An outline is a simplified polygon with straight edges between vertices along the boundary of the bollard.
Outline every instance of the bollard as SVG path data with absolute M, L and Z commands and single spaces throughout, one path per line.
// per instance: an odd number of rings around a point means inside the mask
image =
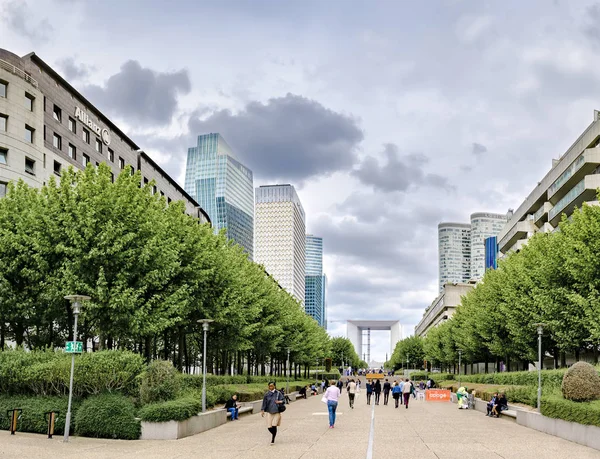
M 52 437 L 54 433 L 56 420 L 58 419 L 59 411 L 52 411 L 44 413 L 46 420 L 47 418 L 48 426 L 48 439 L 52 439 Z
M 20 418 L 21 417 L 22 409 L 15 409 L 11 410 L 7 410 L 7 416 L 9 416 L 10 422 L 9 430 L 10 430 L 11 435 L 14 435 L 17 429 L 17 422 Z

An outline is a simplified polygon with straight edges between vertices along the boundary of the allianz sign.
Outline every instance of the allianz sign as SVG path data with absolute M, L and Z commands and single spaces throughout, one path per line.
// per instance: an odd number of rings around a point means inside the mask
M 75 117 L 92 130 L 102 141 L 106 146 L 110 145 L 111 139 L 110 131 L 106 128 L 102 128 L 92 121 L 86 112 L 76 106 L 75 113 Z

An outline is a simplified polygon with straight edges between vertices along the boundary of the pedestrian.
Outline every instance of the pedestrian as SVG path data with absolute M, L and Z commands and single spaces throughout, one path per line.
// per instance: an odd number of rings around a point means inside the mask
M 384 399 L 384 405 L 386 405 L 388 404 L 390 389 L 391 391 L 391 385 L 388 380 L 386 377 L 385 382 L 383 385 Z
M 382 388 L 381 384 L 379 380 L 380 379 L 376 380 L 374 387 L 375 399 L 375 405 L 379 405 L 381 390 L 383 389 Z
M 395 403 L 395 408 L 398 408 L 399 404 L 399 400 L 402 393 L 402 389 L 400 385 L 395 381 L 392 390 L 392 395 L 394 399 Z
M 336 412 L 338 404 L 340 393 L 340 389 L 336 386 L 335 381 L 332 380 L 330 385 L 326 391 L 324 395 L 327 401 L 328 410 L 329 414 L 329 428 L 334 428 L 335 423 L 336 419 Z
M 280 392 L 276 390 L 274 382 L 268 382 L 268 390 L 263 399 L 261 410 L 261 416 L 264 417 L 267 413 L 267 423 L 268 429 L 272 436 L 271 445 L 273 445 L 277 434 L 277 428 L 281 423 L 281 417 L 280 406 L 283 406 L 284 400 L 283 396 Z
M 370 405 L 371 397 L 373 390 L 373 386 L 372 381 L 367 380 L 366 385 L 367 404 Z
M 353 379 L 351 379 L 348 384 L 347 387 L 349 401 L 349 405 L 352 410 L 354 407 L 354 403 L 355 397 L 357 390 L 357 386 Z
M 343 388 L 343 384 L 344 386 L 342 379 L 340 378 L 337 383 L 337 386 L 340 391 L 341 392 Z
M 411 392 L 412 386 L 410 383 L 409 379 L 407 378 L 404 383 L 402 391 L 403 395 L 405 408 L 407 409 Z

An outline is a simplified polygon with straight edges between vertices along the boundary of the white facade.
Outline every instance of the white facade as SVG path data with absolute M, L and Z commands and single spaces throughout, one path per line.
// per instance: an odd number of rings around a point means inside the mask
M 460 223 L 440 223 L 438 226 L 438 245 L 439 267 L 439 290 L 442 291 L 443 287 L 446 283 L 461 283 L 468 282 L 470 278 L 471 236 L 471 225 Z
M 348 320 L 346 324 L 347 326 L 347 337 L 351 342 L 360 358 L 364 360 L 368 363 L 371 363 L 371 350 L 370 335 L 371 331 L 388 330 L 390 331 L 389 355 L 391 356 L 398 341 L 402 340 L 402 329 L 400 321 L 388 320 Z
M 507 223 L 507 214 L 483 213 L 475 213 L 471 215 L 471 251 L 470 255 L 471 269 L 471 280 L 478 280 L 482 279 L 485 273 L 485 239 L 489 237 L 497 236 Z
M 470 291 L 475 286 L 473 284 L 456 283 L 458 284 L 449 284 L 445 285 L 440 294 L 425 311 L 421 320 L 415 327 L 415 335 L 425 337 L 432 328 L 448 320 L 454 313 L 457 306 L 461 304 L 462 297 Z
M 255 235 L 254 258 L 255 262 L 262 264 L 268 273 L 285 289 L 304 305 L 305 293 L 305 214 L 301 203 L 295 190 L 292 185 L 270 185 L 256 188 L 255 223 Z

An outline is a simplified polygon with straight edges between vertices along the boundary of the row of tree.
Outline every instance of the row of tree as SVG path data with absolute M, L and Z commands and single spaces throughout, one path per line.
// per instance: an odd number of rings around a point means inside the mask
M 140 173 L 123 172 L 112 182 L 110 168 L 103 164 L 97 168 L 89 166 L 83 171 L 64 170 L 60 182 L 53 180 L 40 189 L 30 188 L 22 182 L 10 185 L 6 197 L 0 200 L 0 349 L 10 340 L 29 348 L 62 347 L 72 336 L 73 312 L 63 296 L 76 293 L 90 296 L 91 300 L 85 303 L 79 318 L 79 335 L 84 344 L 93 343 L 93 349 L 131 349 L 151 360 L 158 357 L 173 360 L 180 369 L 197 366 L 202 346 L 202 332 L 197 320 L 205 318 L 213 319 L 209 333 L 207 358 L 214 373 L 226 374 L 235 369 L 239 374 L 245 367 L 251 374 L 265 374 L 267 365 L 272 371 L 283 372 L 289 357 L 295 371 L 306 371 L 317 359 L 329 356 L 331 343 L 327 334 L 261 266 L 250 261 L 240 247 L 227 240 L 224 234 L 214 235 L 210 227 L 187 215 L 181 202 L 167 204 L 164 197 L 152 193 L 152 183 L 142 186 Z
M 454 371 L 460 354 L 464 363 L 485 362 L 485 370 L 489 371 L 488 364 L 499 366 L 503 361 L 509 370 L 527 369 L 528 363 L 537 361 L 537 324 L 543 324 L 543 348 L 546 355 L 554 358 L 554 367 L 565 367 L 567 354 L 572 354 L 579 361 L 581 353 L 587 353 L 597 364 L 600 341 L 600 207 L 585 204 L 568 219 L 563 218 L 558 231 L 551 233 L 536 233 L 519 252 L 511 253 L 499 263 L 498 269 L 487 271 L 482 281 L 463 297 L 461 304 L 449 320 L 430 331 L 422 342 L 423 361 Z M 393 358 L 394 365 L 415 351 L 406 351 L 408 345 L 403 340 L 396 348 Z

